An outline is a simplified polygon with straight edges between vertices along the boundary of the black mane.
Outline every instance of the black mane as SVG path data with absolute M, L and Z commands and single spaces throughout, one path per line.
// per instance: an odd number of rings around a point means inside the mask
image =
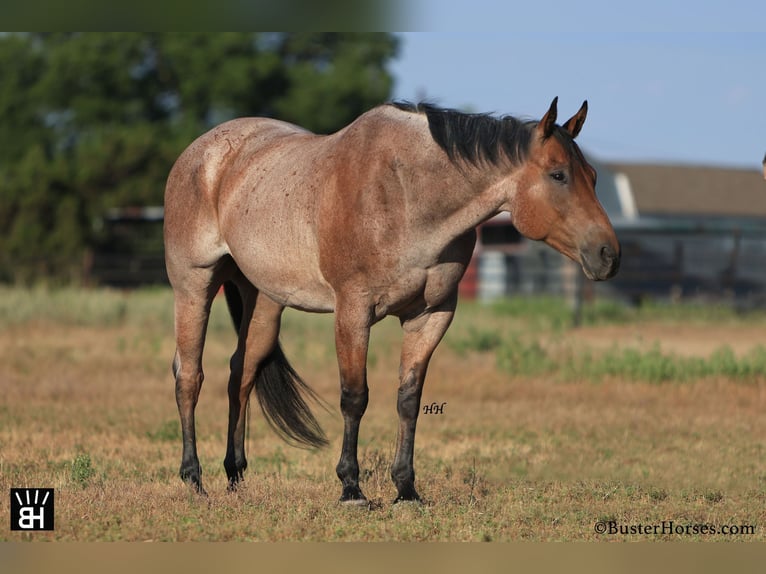
M 415 104 L 404 101 L 391 102 L 395 108 L 405 111 L 426 114 L 431 135 L 438 145 L 447 153 L 451 160 L 462 159 L 475 165 L 482 161 L 497 164 L 501 153 L 514 164 L 519 164 L 525 160 L 537 121 L 523 121 L 510 116 L 496 117 L 489 114 L 469 114 L 450 109 L 445 109 L 426 103 Z

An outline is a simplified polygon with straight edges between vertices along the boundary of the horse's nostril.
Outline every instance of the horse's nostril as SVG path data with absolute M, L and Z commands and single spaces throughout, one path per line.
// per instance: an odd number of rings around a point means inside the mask
M 611 261 L 614 257 L 614 250 L 608 245 L 603 245 L 601 248 L 601 257 L 603 261 Z
M 603 261 L 608 261 L 619 260 L 620 258 L 619 250 L 615 250 L 615 248 L 608 244 L 604 244 L 601 248 L 601 257 Z
M 600 250 L 600 253 L 602 265 L 606 268 L 607 272 L 606 278 L 613 276 L 618 270 L 620 262 L 620 257 L 619 250 L 615 250 L 610 244 L 603 244 Z

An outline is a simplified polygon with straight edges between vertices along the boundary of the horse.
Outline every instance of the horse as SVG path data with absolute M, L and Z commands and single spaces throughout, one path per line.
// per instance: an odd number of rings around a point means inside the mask
M 366 367 L 370 327 L 390 314 L 399 319 L 403 333 L 397 393 L 398 431 L 390 474 L 397 491 L 396 502 L 421 500 L 415 486 L 413 450 L 422 391 L 430 358 L 449 326 L 456 310 L 458 285 L 473 255 L 477 225 L 502 212 L 508 212 L 516 229 L 528 239 L 542 241 L 580 264 L 586 277 L 598 281 L 613 277 L 619 268 L 620 245 L 606 213 L 595 195 L 596 173 L 575 142 L 587 115 L 587 101 L 563 126 L 556 124 L 558 97 L 539 121 L 487 114 L 467 114 L 426 103 L 390 102 L 373 108 L 336 133 L 318 135 L 292 124 L 266 118 L 240 118 L 223 123 L 197 138 L 181 154 L 169 173 L 165 193 L 164 237 L 167 273 L 173 290 L 176 349 L 172 365 L 182 432 L 181 479 L 204 495 L 195 437 L 195 410 L 203 380 L 202 357 L 211 303 L 222 286 L 239 338 L 230 362 L 228 434 L 224 465 L 230 490 L 236 490 L 247 466 L 244 443 L 247 408 L 252 388 L 268 422 L 286 441 L 311 448 L 326 445 L 328 441 L 306 401 L 316 395 L 289 364 L 279 343 L 280 319 L 285 307 L 311 312 L 334 312 L 334 334 L 340 383 L 340 408 L 344 424 L 342 447 L 336 472 L 342 486 L 340 501 L 351 504 L 369 504 L 359 485 L 357 446 L 360 423 L 368 403 Z

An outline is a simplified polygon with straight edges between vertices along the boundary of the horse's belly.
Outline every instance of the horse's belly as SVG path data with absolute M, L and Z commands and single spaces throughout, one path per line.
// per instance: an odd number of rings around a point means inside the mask
M 243 249 L 230 249 L 230 253 L 241 271 L 252 284 L 275 301 L 285 306 L 313 312 L 333 312 L 335 305 L 335 297 L 332 289 L 322 277 L 316 262 L 306 256 L 306 250 L 290 249 L 286 243 L 280 248 L 272 249 L 265 247 L 268 243 L 254 243 Z
M 335 308 L 335 297 L 332 289 L 321 281 L 308 277 L 289 277 L 285 279 L 269 277 L 266 273 L 254 274 L 252 278 L 248 277 L 257 288 L 275 301 L 287 307 L 314 312 L 333 312 Z
M 299 288 L 289 292 L 280 286 L 276 286 L 264 285 L 259 289 L 275 301 L 285 306 L 300 310 L 321 313 L 326 313 L 333 312 L 335 307 L 335 299 L 332 291 L 327 291 L 315 288 Z

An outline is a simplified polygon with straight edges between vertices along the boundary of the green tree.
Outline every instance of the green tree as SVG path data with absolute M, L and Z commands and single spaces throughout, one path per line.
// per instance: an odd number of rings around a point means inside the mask
M 77 280 L 84 252 L 100 242 L 99 230 L 93 224 L 108 208 L 161 204 L 166 175 L 176 157 L 195 137 L 216 124 L 236 116 L 265 115 L 283 118 L 324 134 L 340 128 L 362 112 L 388 98 L 393 81 L 385 66 L 396 54 L 397 40 L 389 34 L 307 33 L 48 33 L 40 34 L 5 34 L 0 39 L 0 170 L 0 281 L 30 282 L 44 278 L 59 281 Z

